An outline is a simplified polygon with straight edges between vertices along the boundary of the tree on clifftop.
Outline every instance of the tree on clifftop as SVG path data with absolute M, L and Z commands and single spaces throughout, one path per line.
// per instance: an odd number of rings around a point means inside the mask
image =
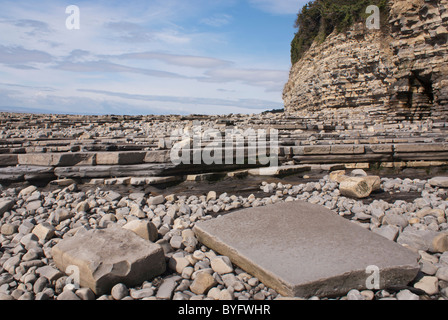
M 355 23 L 367 19 L 368 15 L 364 12 L 369 5 L 376 5 L 380 8 L 382 15 L 382 21 L 387 20 L 388 8 L 388 0 L 314 0 L 305 5 L 298 14 L 294 27 L 299 29 L 294 38 L 291 44 L 291 60 L 293 65 L 298 61 L 311 46 L 314 41 L 323 42 L 335 29 L 338 33 L 345 31 Z

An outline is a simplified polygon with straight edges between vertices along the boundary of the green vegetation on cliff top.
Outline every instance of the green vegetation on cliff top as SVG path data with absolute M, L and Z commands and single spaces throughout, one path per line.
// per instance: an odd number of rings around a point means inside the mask
M 293 65 L 299 60 L 315 41 L 322 43 L 334 30 L 341 32 L 345 31 L 355 23 L 363 21 L 369 16 L 366 12 L 366 8 L 370 5 L 376 5 L 380 8 L 383 22 L 388 14 L 388 0 L 314 0 L 305 5 L 298 14 L 294 27 L 299 28 L 291 44 L 291 61 Z

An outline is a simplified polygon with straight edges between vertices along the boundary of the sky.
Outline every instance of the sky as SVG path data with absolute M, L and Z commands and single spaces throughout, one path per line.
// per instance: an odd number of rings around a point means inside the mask
M 307 0 L 123 0 L 94 1 L 76 0 L 69 1 L 53 0 L 30 1 L 25 0 L 1 0 L 0 5 L 0 111 L 90 114 L 126 114 L 130 115 L 165 114 L 206 114 L 255 113 L 283 107 L 282 90 L 288 79 L 290 67 L 290 44 L 297 30 L 293 27 L 296 16 Z M 79 9 L 79 15 L 71 10 L 73 5 Z

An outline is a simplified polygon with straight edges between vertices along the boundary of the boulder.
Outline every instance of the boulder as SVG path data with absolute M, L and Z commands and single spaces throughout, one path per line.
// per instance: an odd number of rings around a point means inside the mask
M 114 285 L 122 283 L 130 287 L 136 286 L 165 272 L 166 266 L 164 254 L 161 246 L 144 240 L 133 232 L 119 227 L 113 227 L 101 230 L 97 229 L 77 233 L 74 237 L 63 239 L 51 250 L 55 264 L 61 271 L 65 271 L 67 267 L 72 266 L 79 268 L 80 286 L 90 288 L 96 295 L 108 294 Z
M 330 181 L 335 182 L 341 183 L 344 180 L 348 178 L 348 176 L 346 176 L 346 171 L 344 170 L 338 170 L 330 173 L 329 176 Z
M 190 290 L 194 293 L 198 295 L 204 294 L 208 292 L 211 288 L 215 286 L 217 283 L 214 277 L 206 272 L 199 272 L 196 276 L 196 277 L 191 286 L 190 285 Z
M 14 200 L 8 199 L 0 199 L 0 217 L 2 217 L 4 213 L 10 210 L 14 206 L 15 202 Z
M 373 232 L 382 236 L 389 240 L 394 241 L 396 240 L 400 230 L 397 226 L 393 225 L 386 225 L 379 228 L 372 230 Z
M 360 169 L 356 169 L 352 171 L 351 174 L 352 177 L 367 177 L 368 175 L 364 170 Z
M 34 186 L 32 185 L 30 186 L 29 186 L 23 189 L 19 192 L 19 197 L 25 197 L 29 196 L 38 189 Z
M 63 277 L 63 273 L 56 269 L 50 266 L 45 266 L 41 267 L 36 270 L 36 274 L 37 274 L 41 277 L 43 277 L 49 281 L 49 282 L 53 282 L 57 280 L 62 277 Z
M 429 180 L 429 184 L 434 187 L 448 188 L 448 177 L 436 177 Z
M 189 260 L 186 258 L 182 256 L 176 256 L 174 255 L 170 258 L 169 263 L 169 268 L 173 270 L 180 274 L 182 274 L 183 270 L 189 266 L 191 265 Z
M 225 274 L 233 272 L 233 267 L 231 261 L 228 257 L 224 256 L 218 256 L 211 260 L 211 266 L 213 270 L 219 274 Z
M 433 295 L 438 293 L 439 292 L 438 283 L 438 279 L 437 277 L 429 276 L 424 276 L 420 281 L 415 284 L 414 285 L 415 288 L 420 289 L 424 291 L 429 295 Z
M 55 232 L 55 230 L 53 226 L 49 223 L 45 222 L 38 225 L 33 229 L 32 233 L 38 237 L 39 239 L 40 240 L 44 242 L 50 239 L 54 236 Z
M 419 230 L 411 227 L 407 227 L 400 235 L 397 240 L 398 244 L 407 245 L 415 249 L 420 250 L 427 251 L 435 253 L 443 253 L 448 251 L 448 233 L 444 232 L 438 232 L 430 230 Z
M 448 251 L 448 233 L 439 233 L 439 234 L 435 236 L 432 240 L 431 245 L 431 252 L 438 253 L 443 253 L 447 251 Z
M 367 183 L 368 183 L 371 185 L 372 189 L 372 191 L 375 191 L 380 190 L 381 186 L 381 178 L 378 176 L 367 176 L 363 178 L 366 179 Z
M 165 203 L 165 197 L 162 195 L 158 195 L 160 196 L 151 197 L 147 200 L 147 204 L 150 206 L 153 205 L 157 205 Z
M 18 227 L 19 226 L 7 223 L 1 226 L 0 233 L 3 235 L 8 236 L 12 235 L 18 231 Z
M 359 199 L 366 198 L 371 194 L 373 190 L 372 188 L 372 184 L 368 182 L 368 180 L 364 177 L 348 177 L 342 181 L 339 188 L 342 195 L 347 197 Z
M 146 213 L 142 210 L 141 209 L 139 205 L 132 205 L 131 209 L 130 214 L 139 218 L 140 219 L 146 218 Z
M 153 223 L 147 221 L 137 220 L 132 220 L 123 226 L 123 228 L 129 230 L 133 232 L 142 238 L 149 241 L 153 242 L 157 241 L 158 237 L 158 231 L 156 227 L 155 227 Z
M 60 208 L 55 211 L 55 221 L 57 224 L 61 223 L 61 222 L 71 218 L 74 216 L 74 213 L 69 210 L 61 208 Z

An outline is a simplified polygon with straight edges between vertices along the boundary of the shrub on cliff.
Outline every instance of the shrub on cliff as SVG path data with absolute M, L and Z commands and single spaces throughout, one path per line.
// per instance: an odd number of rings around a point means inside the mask
M 388 9 L 388 0 L 314 0 L 305 5 L 298 14 L 297 19 L 294 26 L 299 29 L 294 38 L 291 44 L 291 58 L 292 64 L 296 63 L 312 45 L 314 41 L 322 42 L 335 30 L 339 32 L 345 31 L 355 23 L 362 21 L 369 16 L 365 13 L 366 9 L 369 5 L 376 5 L 380 8 L 382 15 L 382 22 L 387 21 Z

